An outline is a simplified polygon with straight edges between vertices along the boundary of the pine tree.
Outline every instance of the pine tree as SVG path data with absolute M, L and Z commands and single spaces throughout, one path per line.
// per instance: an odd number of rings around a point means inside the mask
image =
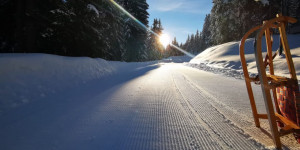
M 279 0 L 274 0 L 269 2 L 269 6 L 262 3 L 253 1 L 243 0 L 233 0 L 229 1 L 219 0 L 214 0 L 214 4 L 210 16 L 210 24 L 211 38 L 212 44 L 219 44 L 235 40 L 239 40 L 243 35 L 247 31 L 254 26 L 262 23 L 263 20 L 267 20 L 275 17 L 279 10 Z
M 200 37 L 201 43 L 200 41 L 201 45 L 201 51 L 202 51 L 208 47 L 211 46 L 211 38 L 210 25 L 211 21 L 210 18 L 210 14 L 209 14 L 207 15 L 206 15 L 203 26 L 201 38 Z
M 148 48 L 147 46 L 149 56 L 149 60 L 161 59 L 162 58 L 162 54 L 164 50 L 164 49 L 163 45 L 159 42 L 159 37 L 156 35 L 161 35 L 163 30 L 163 28 L 160 19 L 157 19 L 155 18 L 151 27 L 151 31 L 152 31 L 157 34 L 154 34 L 150 32 L 149 35 Z
M 271 0 L 268 4 L 264 4 L 260 2 L 251 1 L 247 0 L 213 0 L 214 4 L 210 14 L 206 15 L 203 26 L 202 32 L 198 32 L 194 35 L 195 41 L 189 36 L 183 47 L 193 53 L 198 53 L 210 46 L 227 42 L 232 41 L 240 40 L 243 35 L 250 29 L 255 26 L 261 24 L 263 20 L 267 20 L 275 17 L 280 11 L 280 0 Z M 289 2 L 292 3 L 292 1 Z
M 289 1 L 288 8 L 289 6 L 288 12 L 290 17 L 295 17 L 293 18 L 299 17 L 299 14 L 297 13 L 299 10 L 300 1 L 298 0 L 289 0 L 288 3 Z
M 201 46 L 201 32 L 200 34 L 199 30 L 197 30 L 195 36 L 194 50 L 193 53 L 196 54 L 200 52 Z
M 14 16 L 22 15 L 23 13 L 22 8 L 23 4 L 26 1 L 19 1 L 19 3 L 23 3 L 19 4 L 15 1 L 9 0 L 11 1 L 5 1 L 0 3 L 0 16 L 1 20 L 0 27 L 0 52 L 19 52 L 22 39 L 19 34 L 22 33 L 22 27 L 21 23 L 23 24 L 24 20 L 23 22 L 24 17 L 22 17 L 18 19 Z M 18 13 L 16 12 L 19 11 Z M 18 27 L 17 25 L 18 22 Z
M 170 56 L 180 56 L 185 55 L 183 53 L 179 51 L 175 48 L 171 46 L 168 48 L 170 48 L 169 52 L 170 50 Z M 172 45 L 179 47 L 179 45 L 176 39 L 176 37 L 174 37 L 174 38 L 171 43 L 172 43 Z
M 0 47 L 0 52 L 40 52 L 40 47 L 39 47 L 42 38 L 40 33 L 45 27 L 49 26 L 49 22 L 47 16 L 48 12 L 55 7 L 58 2 L 56 1 L 46 0 L 42 2 L 35 0 L 24 0 L 20 1 L 16 0 L 8 0 L 1 3 L 0 8 L 0 15 L 3 20 L 1 24 L 0 34 L 1 33 L 0 39 L 2 44 Z
M 56 32 L 57 34 L 56 36 L 60 38 L 60 42 L 63 52 L 71 56 L 82 56 L 99 57 L 106 58 L 107 55 L 104 52 L 98 45 L 104 45 L 104 41 L 100 39 L 99 34 L 99 30 L 102 26 L 98 24 L 99 15 L 97 11 L 96 6 L 88 2 L 80 0 L 68 0 L 64 5 L 58 12 L 59 17 L 61 15 L 61 23 L 55 28 L 60 30 Z M 63 11 L 61 14 L 59 12 Z
M 193 52 L 195 48 L 194 46 L 195 42 L 195 35 L 193 34 L 191 34 L 190 41 L 188 46 L 187 51 L 193 53 Z
M 186 42 L 183 44 L 182 48 L 186 50 L 188 50 L 190 42 L 190 35 L 188 35 Z
M 300 21 L 299 23 L 300 17 L 300 1 L 298 0 L 289 0 L 288 3 L 287 10 L 288 8 L 288 15 L 291 17 L 293 17 L 297 19 L 299 21 L 294 24 L 289 24 L 289 26 L 290 30 L 288 30 L 292 33 L 300 33 Z
M 134 20 L 129 20 L 125 23 L 125 27 L 124 27 L 126 31 L 125 36 L 125 41 L 126 51 L 124 55 L 126 61 L 142 61 L 147 59 L 146 43 L 147 39 L 147 30 L 143 28 Z M 126 10 L 137 19 L 146 26 L 148 26 L 148 17 L 149 15 L 147 11 L 148 7 L 149 7 L 146 1 L 147 0 L 123 0 L 121 4 L 124 8 Z
M 2 21 L 0 31 L 0 52 L 38 52 L 56 54 L 70 56 L 78 56 L 101 57 L 109 60 L 136 61 L 146 60 L 148 53 L 145 48 L 145 44 L 148 34 L 146 30 L 142 28 L 117 8 L 109 1 L 99 0 L 90 0 L 86 1 L 80 0 L 47 0 L 43 1 L 33 0 L 7 0 L 0 3 L 0 14 Z M 147 26 L 148 22 L 148 12 L 147 14 L 148 5 L 145 0 L 118 0 L 127 6 L 128 10 Z

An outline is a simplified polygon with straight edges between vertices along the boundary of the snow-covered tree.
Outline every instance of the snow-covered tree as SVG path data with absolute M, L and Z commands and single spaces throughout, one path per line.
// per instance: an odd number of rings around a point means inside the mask
M 210 14 L 206 15 L 204 22 L 203 27 L 201 34 L 200 40 L 201 42 L 200 41 L 201 47 L 200 45 L 200 50 L 204 50 L 205 49 L 211 45 L 211 33 L 209 27 L 210 29 Z
M 201 49 L 203 45 L 202 42 L 203 44 L 202 36 L 203 38 L 201 31 L 200 33 L 198 29 L 195 34 L 188 35 L 188 37 L 185 43 L 181 47 L 187 51 L 194 54 L 197 54 L 201 52 Z
M 134 61 L 140 61 L 148 59 L 147 52 L 145 47 L 147 38 L 147 31 L 134 21 L 130 19 L 124 12 L 119 9 L 109 1 L 105 0 L 46 0 L 42 1 L 34 0 L 6 0 L 0 2 L 0 15 L 1 19 L 0 30 L 0 52 L 36 52 L 49 53 L 70 56 L 80 56 L 99 57 L 111 60 Z M 148 22 L 148 15 L 147 11 L 148 7 L 146 0 L 118 0 L 125 8 L 144 24 L 147 26 Z
M 210 16 L 210 26 L 211 38 L 212 44 L 220 44 L 226 42 L 235 40 L 239 40 L 248 30 L 256 25 L 261 24 L 263 20 L 267 20 L 275 17 L 277 13 L 279 13 L 280 0 L 275 0 L 267 2 L 269 3 L 264 3 L 246 0 L 233 0 L 229 1 L 219 0 L 214 0 L 214 4 Z
M 186 42 L 183 46 L 183 48 L 193 53 L 198 53 L 210 46 L 227 42 L 232 41 L 240 40 L 241 38 L 248 30 L 257 25 L 262 24 L 263 20 L 267 20 L 275 17 L 277 13 L 280 13 L 281 4 L 281 0 L 261 1 L 257 2 L 253 0 L 213 0 L 213 7 L 210 14 L 207 15 L 204 21 L 202 32 L 199 32 L 194 35 L 189 36 Z M 198 39 L 198 35 L 201 37 Z
M 147 60 L 148 56 L 147 57 L 146 44 L 148 34 L 147 30 L 140 26 L 139 23 L 132 19 L 128 18 L 128 15 L 123 17 L 127 17 L 125 20 L 124 30 L 125 32 L 125 44 L 126 50 L 123 57 L 124 57 L 126 61 L 140 61 Z M 126 10 L 137 19 L 146 26 L 148 26 L 148 18 L 149 14 L 148 14 L 147 10 L 149 6 L 146 1 L 147 0 L 119 0 L 119 2 L 124 8 Z
M 298 22 L 294 24 L 290 24 L 289 26 L 289 30 L 287 30 L 293 33 L 300 33 L 300 21 L 299 23 L 300 17 L 300 0 L 289 0 L 287 5 L 287 9 L 288 9 L 287 11 L 288 15 L 297 19 L 298 21 Z

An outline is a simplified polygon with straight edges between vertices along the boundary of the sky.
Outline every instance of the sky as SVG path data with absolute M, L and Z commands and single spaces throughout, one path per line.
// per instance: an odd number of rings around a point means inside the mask
M 149 26 L 151 26 L 153 22 L 154 18 L 160 18 L 164 29 L 163 33 L 169 34 L 171 38 L 175 37 L 179 43 L 185 43 L 187 38 L 188 34 L 196 34 L 197 29 L 201 32 L 204 21 L 206 14 L 209 14 L 213 4 L 211 0 L 147 0 L 149 7 L 148 13 L 150 14 L 149 19 Z

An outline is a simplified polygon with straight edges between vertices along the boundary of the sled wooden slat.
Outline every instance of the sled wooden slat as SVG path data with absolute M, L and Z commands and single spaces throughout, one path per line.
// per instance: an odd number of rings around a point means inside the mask
M 258 114 L 258 117 L 261 119 L 268 119 L 268 118 L 267 114 Z
M 300 127 L 298 126 L 294 123 L 288 119 L 281 115 L 276 113 L 276 117 L 277 117 L 281 120 L 287 125 L 293 128 L 294 129 L 300 129 Z
M 260 127 L 260 123 L 259 120 L 256 106 L 253 94 L 253 92 L 251 84 L 251 81 L 252 77 L 250 80 L 249 74 L 247 68 L 247 66 L 244 52 L 245 42 L 248 37 L 254 32 L 261 28 L 261 26 L 256 26 L 247 32 L 242 39 L 240 43 L 240 57 L 243 70 L 244 74 L 245 81 L 247 89 L 250 102 L 254 119 L 256 127 Z
M 265 37 L 267 45 L 268 61 L 269 65 L 269 69 L 270 75 L 274 75 L 273 59 L 272 46 L 273 42 L 272 44 L 270 29 L 269 28 L 265 30 Z M 273 99 L 274 101 L 276 112 L 279 113 L 280 111 L 278 104 L 276 101 L 277 101 L 276 89 L 274 88 L 272 88 Z

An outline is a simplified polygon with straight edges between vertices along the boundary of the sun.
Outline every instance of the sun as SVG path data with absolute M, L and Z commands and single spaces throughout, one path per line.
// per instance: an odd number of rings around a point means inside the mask
M 171 41 L 170 40 L 170 36 L 169 35 L 164 33 L 165 34 L 160 35 L 159 40 L 162 45 L 166 48 L 170 43 Z

